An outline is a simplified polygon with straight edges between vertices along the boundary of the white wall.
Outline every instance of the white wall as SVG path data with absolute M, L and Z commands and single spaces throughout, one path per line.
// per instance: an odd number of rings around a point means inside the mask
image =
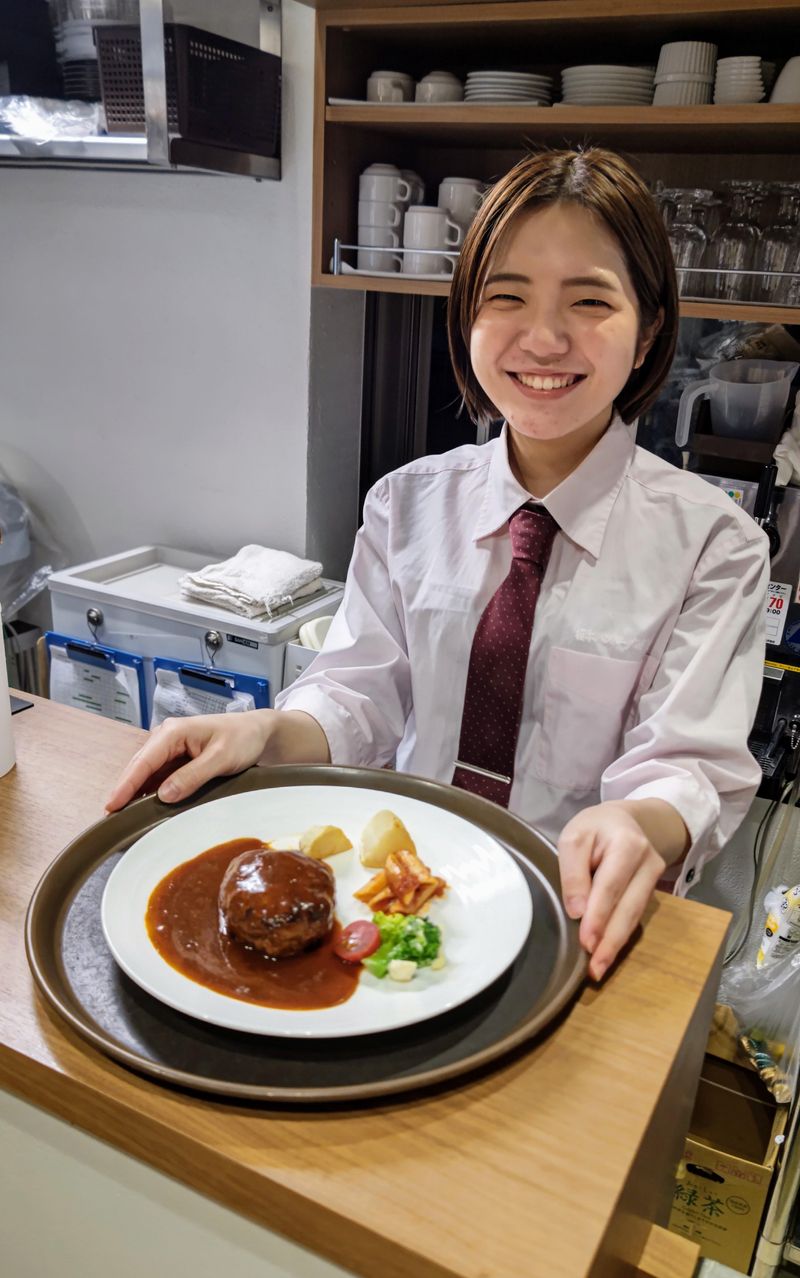
M 311 154 L 314 13 L 293 0 L 284 0 L 283 179 L 273 183 L 215 176 L 0 169 L 0 462 L 47 521 L 70 563 L 151 541 L 225 554 L 253 539 L 301 553 L 305 549 L 310 282 Z

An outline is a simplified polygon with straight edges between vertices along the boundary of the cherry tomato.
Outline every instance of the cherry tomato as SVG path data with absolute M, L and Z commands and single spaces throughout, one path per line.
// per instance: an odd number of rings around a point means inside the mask
M 381 937 L 378 927 L 373 922 L 366 920 L 358 920 L 347 925 L 338 936 L 333 946 L 333 951 L 335 955 L 346 962 L 357 963 L 373 954 L 379 947 L 381 943 Z

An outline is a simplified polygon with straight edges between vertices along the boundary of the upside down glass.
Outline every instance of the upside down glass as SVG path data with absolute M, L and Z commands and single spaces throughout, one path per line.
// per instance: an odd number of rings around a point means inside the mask
M 771 274 L 770 272 L 800 272 L 800 185 L 788 184 L 775 184 L 774 189 L 780 198 L 775 223 L 767 227 L 762 236 L 756 257 L 756 266 L 764 272 L 763 279 L 756 281 L 756 290 L 753 295 L 756 300 L 776 304 L 797 304 L 796 300 L 800 287 L 800 278 L 791 279 L 787 274 Z
M 741 273 L 752 269 L 760 234 L 755 218 L 764 196 L 764 189 L 761 183 L 746 181 L 731 181 L 723 185 L 728 189 L 730 200 L 730 211 L 727 218 L 714 233 L 706 250 L 704 265 L 714 269 L 716 273 L 707 277 L 707 295 L 718 300 L 735 301 L 749 300 L 752 291 L 751 276 Z
M 676 269 L 679 294 L 684 297 L 701 297 L 703 293 L 703 276 L 692 269 L 702 265 L 707 245 L 707 237 L 700 223 L 701 210 L 705 203 L 711 199 L 712 191 L 698 189 L 688 189 L 673 193 L 677 196 L 677 210 L 668 232 Z

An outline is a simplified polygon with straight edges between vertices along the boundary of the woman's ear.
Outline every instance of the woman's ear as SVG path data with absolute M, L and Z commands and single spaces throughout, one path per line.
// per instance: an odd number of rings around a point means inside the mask
M 656 318 L 650 326 L 645 330 L 640 335 L 636 358 L 634 364 L 634 369 L 640 369 L 659 332 L 662 327 L 664 319 L 664 313 L 663 308 L 659 308 Z

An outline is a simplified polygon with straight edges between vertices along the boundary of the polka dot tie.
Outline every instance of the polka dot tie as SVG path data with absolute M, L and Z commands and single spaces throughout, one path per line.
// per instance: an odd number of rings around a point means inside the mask
M 462 719 L 458 758 L 451 784 L 508 807 L 522 710 L 524 687 L 536 603 L 558 525 L 547 511 L 522 508 L 512 515 L 509 525 L 513 559 L 509 573 L 489 602 L 478 623 L 471 650 Z

